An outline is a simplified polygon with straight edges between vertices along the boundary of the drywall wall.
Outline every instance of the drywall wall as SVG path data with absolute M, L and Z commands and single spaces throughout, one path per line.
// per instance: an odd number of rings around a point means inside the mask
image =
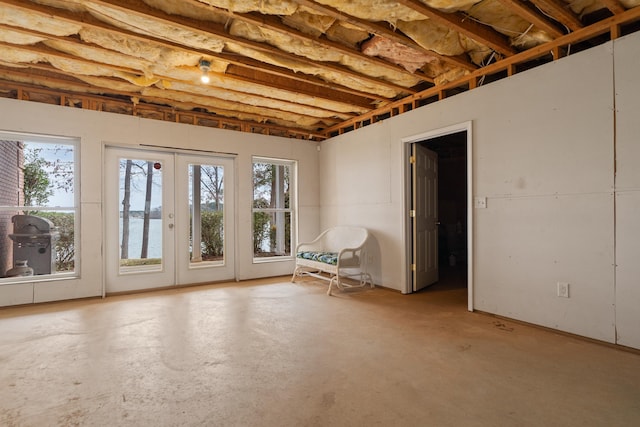
M 640 37 L 626 37 L 614 42 L 615 64 L 616 122 L 616 286 L 616 330 L 619 344 L 640 349 L 640 310 L 638 306 L 640 299 L 640 206 L 640 133 L 640 88 L 637 79 L 640 74 Z
M 0 132 L 19 132 L 74 137 L 80 139 L 80 194 L 81 226 L 80 278 L 14 285 L 0 284 L 0 305 L 9 305 L 102 295 L 104 230 L 103 219 L 103 152 L 105 144 L 116 144 L 122 146 L 134 146 L 142 144 L 229 153 L 235 153 L 236 185 L 236 250 L 237 280 L 290 274 L 293 270 L 293 260 L 283 261 L 254 263 L 252 249 L 252 156 L 258 156 L 294 160 L 298 161 L 298 217 L 297 226 L 301 238 L 307 239 L 319 233 L 318 171 L 318 154 L 315 142 L 260 135 L 144 119 L 128 116 L 4 99 L 0 99 Z
M 487 197 L 487 209 L 473 209 L 474 308 L 480 310 L 609 342 L 615 342 L 614 176 L 613 43 L 608 43 L 454 97 L 331 139 L 321 145 L 321 228 L 341 223 L 363 224 L 371 229 L 379 249 L 373 273 L 376 283 L 402 291 L 407 287 L 403 197 L 405 173 L 403 139 L 467 121 L 473 122 L 473 195 Z M 570 298 L 557 297 L 557 282 L 570 283 Z M 344 182 L 343 168 L 352 168 L 351 176 L 358 176 L 357 183 Z M 640 34 L 628 36 L 629 43 L 638 45 Z M 366 185 L 370 182 L 380 183 L 384 177 L 389 186 Z M 639 314 L 629 314 L 636 325 L 640 322 Z M 632 60 L 639 55 L 627 52 L 622 54 Z M 371 201 L 359 205 L 353 198 L 357 198 Z M 624 77 L 629 85 L 633 82 L 630 75 Z M 639 253 L 630 247 L 630 253 Z

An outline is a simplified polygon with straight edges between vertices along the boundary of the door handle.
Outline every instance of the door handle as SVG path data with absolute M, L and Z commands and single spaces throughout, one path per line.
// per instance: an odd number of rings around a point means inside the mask
M 169 223 L 168 225 L 169 229 L 173 229 L 174 228 L 174 224 L 173 223 Z

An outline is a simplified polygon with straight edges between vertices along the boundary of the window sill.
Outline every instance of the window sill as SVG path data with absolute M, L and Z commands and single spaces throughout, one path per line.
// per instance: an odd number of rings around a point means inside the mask
M 263 257 L 253 258 L 253 264 L 264 264 L 268 263 L 285 262 L 289 262 L 294 260 L 294 257 L 290 256 L 282 256 L 280 257 Z

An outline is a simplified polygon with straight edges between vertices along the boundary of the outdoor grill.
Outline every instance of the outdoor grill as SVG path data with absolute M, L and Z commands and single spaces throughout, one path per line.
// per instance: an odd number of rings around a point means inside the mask
M 13 256 L 14 266 L 17 261 L 27 260 L 29 267 L 33 268 L 35 275 L 50 274 L 55 271 L 55 252 L 54 247 L 59 235 L 53 223 L 47 219 L 36 216 L 28 215 L 16 215 L 12 217 L 13 227 L 13 234 L 9 234 L 10 239 L 13 240 Z

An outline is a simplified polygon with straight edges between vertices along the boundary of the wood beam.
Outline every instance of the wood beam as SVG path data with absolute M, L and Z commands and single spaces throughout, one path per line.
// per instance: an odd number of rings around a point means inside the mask
M 393 30 L 385 25 L 364 20 L 347 14 L 329 6 L 322 5 L 311 0 L 293 0 L 297 3 L 331 17 L 337 20 L 348 23 L 378 36 L 383 37 L 410 48 L 415 49 L 433 56 L 437 58 L 441 61 L 457 67 L 461 67 L 468 70 L 474 70 L 479 67 L 472 63 L 467 57 L 462 55 L 452 56 L 446 56 L 425 48 L 418 44 L 414 40 L 399 32 Z
M 63 92 L 71 93 L 79 97 L 100 97 L 105 100 L 118 101 L 118 99 L 91 92 L 101 89 L 78 80 L 72 80 L 51 66 L 34 64 L 31 68 L 37 71 L 30 76 L 38 76 L 38 81 L 43 82 L 43 86 L 59 94 Z M 132 99 L 138 99 L 147 103 L 152 104 L 160 109 L 169 102 L 173 107 L 177 106 L 182 109 L 184 113 L 197 113 L 194 108 L 213 110 L 213 107 L 208 108 L 196 103 L 169 100 L 145 95 L 141 93 L 115 90 L 109 89 L 109 93 Z M 18 80 L 24 77 L 25 73 L 13 68 L 0 66 L 0 70 L 3 79 L 16 85 L 26 85 Z M 235 120 L 241 123 L 246 123 L 246 121 L 234 118 L 239 112 L 218 108 L 214 112 L 208 114 L 212 117 L 216 115 L 219 119 L 228 120 Z M 243 116 L 248 118 L 258 124 L 269 126 L 264 120 L 286 121 L 276 117 L 243 112 Z M 323 123 L 336 123 L 340 121 L 333 118 L 322 118 L 306 116 Z M 60 87 L 66 87 L 71 89 L 60 89 Z M 300 130 L 305 129 L 297 127 Z
M 346 94 L 353 95 L 373 101 L 388 101 L 388 98 L 376 94 L 368 93 L 346 87 L 338 84 L 325 81 L 317 77 L 296 73 L 288 69 L 269 64 L 263 63 L 257 60 L 228 53 L 223 53 L 216 56 L 218 60 L 229 62 L 229 63 L 245 70 L 245 74 L 256 69 L 262 72 L 273 76 L 285 78 L 292 81 L 291 87 L 295 87 L 297 91 L 302 84 L 303 89 L 305 84 L 314 85 L 318 87 L 321 91 L 326 91 L 322 97 L 328 97 L 328 99 L 332 99 L 329 95 L 329 91 L 334 90 Z
M 311 44 L 337 51 L 364 61 L 371 62 L 378 66 L 386 68 L 396 72 L 410 75 L 417 76 L 398 65 L 379 58 L 366 55 L 360 51 L 340 43 L 330 40 L 323 36 L 317 37 L 303 32 L 283 24 L 281 20 L 273 16 L 263 15 L 255 12 L 245 13 L 237 13 L 207 5 L 198 0 L 189 0 L 189 3 L 194 7 L 199 9 L 211 11 L 212 8 L 218 13 L 225 15 L 230 19 L 239 20 L 255 26 L 277 32 L 284 35 L 300 40 L 305 43 Z M 428 81 L 433 84 L 433 78 Z
M 292 91 L 292 87 L 295 87 L 295 92 L 310 96 L 314 96 L 320 99 L 326 99 L 346 104 L 368 109 L 372 108 L 373 100 L 362 96 L 352 95 L 333 89 L 329 88 L 301 84 L 297 84 L 290 79 L 266 73 L 259 69 L 255 69 L 248 67 L 241 67 L 230 63 L 224 74 L 225 78 L 233 79 L 250 83 L 260 84 L 282 90 Z
M 271 55 L 282 57 L 294 62 L 302 63 L 345 75 L 383 87 L 400 92 L 416 93 L 412 89 L 381 79 L 362 74 L 338 64 L 311 60 L 305 57 L 288 53 L 268 44 L 234 37 L 227 33 L 223 25 L 209 21 L 202 21 L 175 15 L 170 15 L 158 9 L 153 8 L 139 0 L 94 0 L 95 3 L 148 19 L 153 19 L 175 27 L 212 37 L 217 38 L 226 43 L 232 43 Z
M 62 59 L 67 59 L 93 67 L 97 66 L 103 69 L 125 72 L 136 74 L 137 70 L 124 68 L 82 59 L 74 57 L 51 50 L 35 46 L 24 46 L 10 45 L 0 41 L 0 48 L 5 48 L 14 50 L 20 50 L 58 57 Z M 251 96 L 255 99 L 264 99 L 266 103 L 273 100 L 291 106 L 288 110 L 279 108 L 262 106 L 258 107 L 264 110 L 264 117 L 278 120 L 277 116 L 269 113 L 271 111 L 277 111 L 285 113 L 293 113 L 299 104 L 291 101 L 273 99 L 258 95 L 248 95 L 244 93 L 227 90 L 227 92 L 234 93 L 244 96 Z M 354 117 L 355 115 L 351 113 L 342 113 L 305 105 L 305 107 L 317 110 L 322 115 L 314 115 L 294 113 L 304 117 L 315 120 L 322 121 L 331 117 L 342 117 L 343 120 L 348 117 Z M 228 103 L 230 102 L 252 108 L 256 108 L 256 105 L 249 103 L 245 103 L 192 92 L 184 92 L 173 90 L 173 92 L 178 94 L 183 93 L 190 96 L 206 98 L 215 101 Z M 76 78 L 82 81 L 81 77 L 75 76 L 58 69 L 48 64 L 36 63 L 38 64 L 27 64 L 27 68 L 42 70 L 52 74 L 68 75 Z M 123 94 L 127 96 L 150 97 L 137 92 L 123 92 L 113 88 L 103 88 L 114 94 Z M 115 79 L 108 76 L 93 75 L 88 77 L 102 79 L 106 81 L 111 80 L 115 82 L 122 83 L 120 78 Z M 193 82 L 188 82 L 180 81 L 161 76 L 156 76 L 160 79 L 187 84 L 193 84 Z M 169 98 L 163 99 L 161 103 L 185 102 L 175 100 Z M 239 109 L 236 114 L 251 114 Z M 139 86 L 140 91 L 144 90 L 145 86 Z M 155 97 L 153 99 L 157 102 L 159 98 Z M 217 108 L 204 106 L 203 108 Z M 45 78 L 44 83 L 48 82 Z
M 27 5 L 18 0 L 0 0 L 0 2 L 24 9 L 32 13 L 38 13 L 44 16 L 56 16 L 56 18 L 72 24 L 77 24 L 87 28 L 91 28 L 121 37 L 138 41 L 144 43 L 148 43 L 193 54 L 213 57 L 223 62 L 251 69 L 259 69 L 268 74 L 289 79 L 296 82 L 294 87 L 303 89 L 307 85 L 327 90 L 326 98 L 331 100 L 331 91 L 337 91 L 342 93 L 355 95 L 378 101 L 388 100 L 386 98 L 378 95 L 366 93 L 325 81 L 316 77 L 293 72 L 292 70 L 264 63 L 251 59 L 232 54 L 218 53 L 207 50 L 188 47 L 169 41 L 143 35 L 111 26 L 85 13 L 80 15 L 50 7 L 32 4 Z M 60 38 L 67 41 L 66 37 Z M 47 34 L 49 38 L 54 37 Z
M 541 10 L 551 16 L 559 22 L 567 27 L 572 31 L 576 31 L 584 27 L 578 16 L 569 9 L 569 5 L 561 0 L 529 0 Z
M 614 14 L 618 14 L 623 13 L 626 9 L 620 2 L 619 0 L 601 0 L 604 5 Z
M 288 69 L 261 62 L 239 55 L 228 53 L 223 53 L 186 46 L 167 40 L 147 35 L 142 35 L 129 30 L 118 28 L 99 20 L 87 13 L 75 13 L 34 3 L 26 3 L 20 0 L 0 0 L 0 3 L 8 4 L 15 8 L 28 11 L 30 13 L 39 14 L 47 19 L 53 15 L 59 20 L 72 24 L 107 32 L 122 37 L 139 41 L 145 43 L 150 43 L 169 48 L 210 57 L 239 66 L 246 66 L 252 68 L 258 68 L 267 73 L 291 79 L 303 84 L 313 85 L 369 98 L 373 100 L 387 100 L 387 98 L 377 95 L 355 90 L 335 83 L 328 82 L 316 77 L 294 72 Z M 414 93 L 417 91 L 401 87 L 394 87 L 409 93 Z M 313 62 L 314 67 L 319 65 Z M 295 56 L 295 60 L 300 58 Z
M 499 0 L 503 5 L 528 22 L 549 34 L 553 39 L 564 35 L 564 33 L 558 25 L 539 12 L 539 10 L 531 6 L 529 3 L 522 0 Z
M 370 109 L 373 102 L 371 98 L 349 95 L 334 89 L 305 84 L 304 80 L 299 84 L 295 85 L 295 92 L 291 90 L 292 84 L 290 79 L 282 78 L 266 73 L 255 67 L 243 67 L 230 64 L 224 73 L 219 73 L 227 80 L 235 81 L 287 91 L 294 95 L 299 93 L 347 105 Z M 55 40 L 86 47 L 79 39 L 62 36 L 57 36 L 43 33 L 30 29 L 14 27 L 4 24 L 0 24 L 0 29 L 26 34 L 51 40 Z M 143 75 L 143 71 L 119 66 L 120 71 Z M 108 65 L 89 60 L 89 62 L 99 66 L 115 68 L 115 66 Z M 62 56 L 59 51 L 47 50 L 46 53 Z M 83 59 L 67 55 L 66 59 L 79 60 Z M 170 78 L 159 76 L 160 79 L 171 80 Z M 96 45 L 95 49 L 106 50 Z M 21 44 L 18 48 L 26 47 Z M 219 74 L 213 72 L 209 74 Z
M 499 53 L 505 56 L 510 56 L 517 53 L 516 49 L 509 44 L 507 37 L 499 33 L 492 28 L 479 23 L 470 19 L 465 15 L 457 12 L 453 13 L 446 13 L 430 7 L 418 0 L 397 0 L 397 2 L 431 19 L 440 24 L 453 29 L 480 43 L 485 45 Z
M 146 110 L 150 108 L 161 113 L 164 121 L 180 122 L 179 117 L 193 117 L 191 124 L 202 126 L 224 128 L 224 125 L 232 125 L 239 128 L 243 128 L 252 133 L 264 133 L 255 131 L 262 128 L 269 134 L 286 134 L 291 137 L 319 140 L 325 140 L 325 136 L 314 131 L 292 127 L 288 127 L 267 123 L 253 123 L 204 112 L 190 111 L 181 111 L 171 107 L 152 105 L 138 104 L 136 108 L 132 101 L 126 101 L 93 94 L 81 94 L 66 90 L 55 90 L 33 85 L 14 82 L 10 80 L 0 79 L 0 89 L 7 91 L 15 90 L 16 94 L 14 99 L 26 101 L 31 101 L 26 94 L 31 93 L 45 94 L 54 97 L 59 97 L 61 101 L 59 105 L 99 111 L 104 111 L 103 105 L 119 106 L 121 111 L 130 109 L 133 116 L 135 110 Z M 81 105 L 68 105 L 64 102 L 72 99 L 80 101 Z M 212 126 L 204 123 L 216 122 L 218 126 Z
M 7 49 L 20 51 L 20 50 L 47 55 L 83 64 L 89 68 L 94 68 L 105 69 L 135 75 L 144 75 L 142 70 L 103 63 L 70 55 L 51 48 L 34 45 L 13 45 L 8 43 L 0 42 L 0 46 L 4 46 Z M 227 88 L 219 88 L 238 95 L 252 97 L 255 99 L 263 99 L 267 102 L 275 101 L 310 108 L 314 108 L 327 114 L 339 116 L 353 116 L 353 113 L 346 113 L 335 110 L 330 110 L 320 107 L 314 107 L 310 105 L 299 103 L 294 100 L 283 98 L 271 97 L 263 95 L 246 92 L 241 92 Z M 4 24 L 0 24 L 0 29 L 5 29 L 26 34 L 47 38 L 47 35 L 36 31 L 13 27 L 8 26 Z M 159 74 L 153 76 L 162 80 L 186 84 L 193 85 L 194 81 L 184 81 Z M 82 45 L 79 40 L 65 38 L 61 36 L 51 36 L 50 38 L 57 40 L 62 40 L 66 43 Z M 224 78 L 230 80 L 235 80 L 247 82 L 255 85 L 255 82 L 245 78 L 237 78 L 224 74 Z M 288 87 L 285 86 L 277 89 L 288 91 L 295 100 L 296 93 Z M 370 109 L 372 105 L 368 104 L 362 108 Z M 103 50 L 105 49 L 97 47 L 95 49 Z M 269 87 L 276 88 L 275 84 Z

